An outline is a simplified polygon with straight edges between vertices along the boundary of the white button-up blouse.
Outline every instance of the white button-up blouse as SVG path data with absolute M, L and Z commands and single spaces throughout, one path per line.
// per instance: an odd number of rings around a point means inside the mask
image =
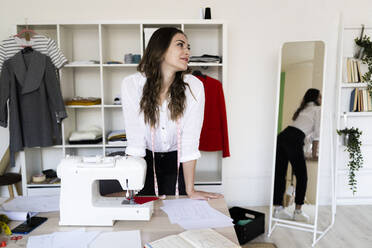
M 314 140 L 319 141 L 320 131 L 321 108 L 321 106 L 317 106 L 314 102 L 309 102 L 305 108 L 300 113 L 296 120 L 294 121 L 293 122 L 291 126 L 295 127 L 299 129 L 304 132 L 305 136 L 312 134 L 313 141 Z
M 142 73 L 138 72 L 124 78 L 121 87 L 121 91 L 125 130 L 126 130 L 127 142 L 126 152 L 128 155 L 145 157 L 145 149 L 152 150 L 151 129 L 149 124 L 145 124 L 143 112 L 140 112 L 140 103 L 142 96 L 143 88 L 146 81 L 146 77 Z M 186 85 L 186 105 L 183 116 L 180 119 L 179 123 L 181 135 L 181 153 L 180 162 L 185 162 L 197 159 L 201 156 L 198 149 L 201 129 L 203 123 L 205 98 L 203 83 L 193 75 L 189 74 L 184 76 L 184 81 L 189 84 L 191 91 Z M 177 122 L 171 120 L 170 116 L 170 112 L 168 108 L 168 100 L 165 100 L 160 108 L 159 122 L 154 131 L 154 152 L 168 152 L 177 150 Z

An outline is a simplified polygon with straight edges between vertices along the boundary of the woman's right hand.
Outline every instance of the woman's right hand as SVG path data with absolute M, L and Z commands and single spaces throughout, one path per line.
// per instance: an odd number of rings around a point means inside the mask
M 207 200 L 214 199 L 224 198 L 224 196 L 222 194 L 209 192 L 201 191 L 193 191 L 187 194 L 190 199 Z

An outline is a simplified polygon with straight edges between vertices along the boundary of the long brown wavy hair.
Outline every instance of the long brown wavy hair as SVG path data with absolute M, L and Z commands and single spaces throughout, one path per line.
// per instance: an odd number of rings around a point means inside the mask
M 150 39 L 143 56 L 137 68 L 138 71 L 144 73 L 147 79 L 143 89 L 142 97 L 140 103 L 140 111 L 144 113 L 144 121 L 154 127 L 158 124 L 159 118 L 160 94 L 162 87 L 162 81 L 161 64 L 165 53 L 170 45 L 172 38 L 178 33 L 185 34 L 180 30 L 173 27 L 163 27 L 156 30 Z M 186 98 L 185 91 L 188 84 L 183 81 L 183 76 L 191 71 L 189 68 L 185 71 L 176 72 L 174 80 L 170 86 L 167 93 L 170 97 L 170 101 L 167 108 L 170 110 L 171 120 L 175 121 L 182 116 L 186 105 Z
M 318 99 L 320 92 L 319 90 L 314 88 L 309 88 L 311 89 L 308 89 L 304 96 L 300 106 L 299 107 L 294 114 L 292 118 L 293 121 L 296 120 L 302 110 L 305 109 L 306 106 L 308 102 L 313 102 L 316 104 L 314 105 L 320 106 L 320 104 L 318 101 Z

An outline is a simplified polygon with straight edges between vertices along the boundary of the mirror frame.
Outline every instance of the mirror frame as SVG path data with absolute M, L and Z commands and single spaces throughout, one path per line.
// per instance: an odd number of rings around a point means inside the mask
M 276 87 L 275 121 L 274 124 L 273 150 L 272 171 L 271 184 L 270 205 L 269 220 L 268 237 L 270 237 L 276 226 L 280 226 L 305 231 L 313 233 L 313 241 L 312 246 L 314 246 L 332 227 L 334 223 L 335 210 L 334 193 L 334 170 L 331 164 L 332 190 L 332 203 L 331 207 L 332 213 L 332 217 L 331 224 L 323 231 L 318 231 L 319 203 L 319 196 L 320 170 L 323 166 L 324 142 L 325 138 L 324 127 L 326 123 L 325 108 L 321 107 L 320 138 L 318 149 L 319 149 L 316 192 L 315 213 L 314 224 L 309 224 L 288 220 L 281 220 L 273 217 L 273 205 L 274 187 L 275 173 L 276 153 L 277 135 L 279 115 L 280 93 L 280 83 L 282 63 L 282 54 L 285 43 L 304 42 L 322 42 L 324 46 L 323 66 L 322 87 L 321 91 L 322 93 L 322 106 L 324 106 L 325 100 L 329 95 L 326 90 L 326 82 L 325 77 L 326 73 L 327 51 L 327 46 L 325 40 L 296 40 L 294 41 L 287 41 L 282 43 L 279 50 L 277 74 Z

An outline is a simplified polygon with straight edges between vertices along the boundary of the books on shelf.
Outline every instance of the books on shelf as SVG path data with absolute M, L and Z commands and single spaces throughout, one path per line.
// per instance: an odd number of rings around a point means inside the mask
M 361 112 L 372 111 L 372 100 L 370 95 L 367 89 L 364 89 L 354 88 L 351 93 L 350 96 L 349 112 Z
M 367 64 L 363 63 L 362 60 L 353 58 L 345 58 L 344 61 L 343 66 L 344 64 L 343 73 L 344 71 L 343 77 L 343 81 L 346 82 L 350 83 L 365 82 L 363 79 L 363 75 L 368 72 L 368 68 Z
M 145 244 L 144 248 L 175 248 L 173 247 L 182 248 L 239 248 L 240 246 L 234 243 L 222 235 L 212 229 L 201 229 L 197 230 L 189 230 L 181 233 L 177 235 L 171 235 L 161 239 Z

